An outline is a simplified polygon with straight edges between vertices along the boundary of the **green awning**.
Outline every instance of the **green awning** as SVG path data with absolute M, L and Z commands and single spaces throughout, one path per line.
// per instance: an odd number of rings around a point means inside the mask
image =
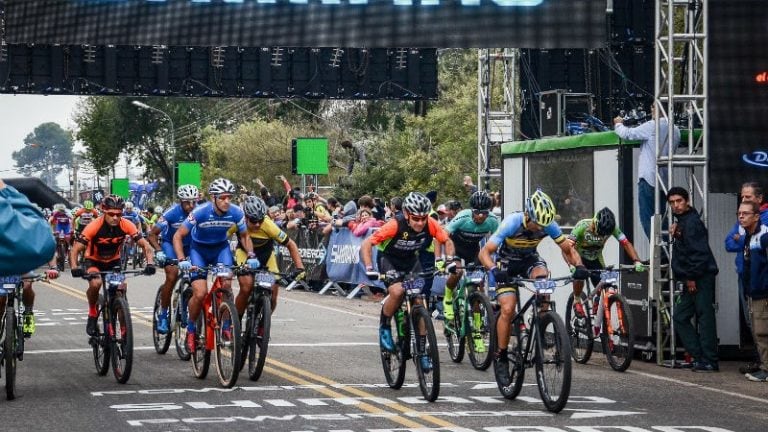
M 527 140 L 507 142 L 501 145 L 501 152 L 502 156 L 572 149 L 583 148 L 628 145 L 639 145 L 641 141 L 622 141 L 614 131 L 607 131 L 582 134 L 573 136 L 553 137 L 534 140 Z M 688 130 L 681 130 L 681 143 L 687 142 Z M 701 129 L 696 129 L 693 135 L 698 139 L 701 134 Z

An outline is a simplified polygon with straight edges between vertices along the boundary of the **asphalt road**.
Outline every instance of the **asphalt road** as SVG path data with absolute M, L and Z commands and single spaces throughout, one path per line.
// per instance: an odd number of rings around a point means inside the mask
M 73 431 L 106 429 L 118 431 L 230 431 L 234 430 L 350 432 L 367 431 L 541 431 L 545 432 L 654 431 L 763 432 L 768 430 L 768 384 L 749 382 L 736 372 L 737 363 L 723 362 L 720 374 L 703 374 L 664 368 L 636 359 L 627 373 L 614 373 L 597 353 L 587 366 L 575 364 L 571 396 L 565 409 L 557 415 L 545 411 L 529 369 L 522 395 L 512 402 L 501 398 L 490 371 L 475 371 L 467 361 L 453 364 L 441 339 L 441 396 L 434 404 L 424 401 L 410 363 L 404 388 L 392 391 L 385 383 L 378 354 L 377 334 L 379 303 L 367 300 L 353 300 L 301 291 L 282 291 L 278 308 L 274 315 L 269 359 L 263 375 L 256 383 L 242 375 L 234 389 L 220 389 L 213 371 L 203 381 L 193 376 L 190 362 L 179 361 L 172 346 L 166 355 L 155 354 L 151 339 L 151 306 L 162 275 L 129 278 L 129 297 L 134 318 L 136 348 L 133 373 L 127 385 L 118 384 L 110 372 L 106 377 L 97 376 L 85 331 L 86 310 L 85 281 L 72 279 L 68 274 L 51 283 L 36 283 L 37 332 L 27 344 L 25 358 L 19 365 L 16 401 L 0 400 L 0 431 Z

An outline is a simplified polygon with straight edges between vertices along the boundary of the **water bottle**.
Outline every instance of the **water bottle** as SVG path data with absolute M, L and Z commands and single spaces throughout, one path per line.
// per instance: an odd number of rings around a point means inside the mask
M 397 333 L 400 338 L 401 336 L 401 338 L 405 336 L 404 325 L 404 313 L 402 309 L 398 309 L 395 314 L 395 320 L 397 329 Z

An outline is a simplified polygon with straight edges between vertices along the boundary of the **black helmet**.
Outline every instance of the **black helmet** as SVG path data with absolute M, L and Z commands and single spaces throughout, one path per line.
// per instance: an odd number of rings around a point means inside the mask
M 605 207 L 596 213 L 594 218 L 597 234 L 603 236 L 610 235 L 614 230 L 616 226 L 615 216 L 609 208 Z
M 268 209 L 265 203 L 261 198 L 253 196 L 248 196 L 243 204 L 242 208 L 246 216 L 259 220 L 263 220 L 268 211 Z
M 487 192 L 483 191 L 477 191 L 472 194 L 469 200 L 470 207 L 474 210 L 489 210 L 492 206 L 492 200 L 490 196 Z
M 102 207 L 105 209 L 116 209 L 123 210 L 125 203 L 123 198 L 119 196 L 115 195 L 108 195 L 103 198 L 102 203 Z

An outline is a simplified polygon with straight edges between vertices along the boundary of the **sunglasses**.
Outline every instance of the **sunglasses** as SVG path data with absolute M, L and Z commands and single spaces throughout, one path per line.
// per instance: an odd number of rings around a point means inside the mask
M 489 210 L 472 210 L 473 214 L 476 215 L 481 215 L 486 216 L 489 214 Z
M 123 212 L 121 211 L 105 211 L 105 215 L 106 214 L 112 217 L 119 217 L 123 215 Z
M 221 194 L 214 197 L 218 200 L 230 200 L 232 199 L 232 195 L 230 194 Z
M 258 219 L 259 218 L 248 217 L 247 220 L 251 223 L 255 224 L 259 224 L 263 222 L 264 218 Z
M 429 216 L 415 216 L 411 215 L 409 219 L 415 222 L 422 222 L 426 221 Z

